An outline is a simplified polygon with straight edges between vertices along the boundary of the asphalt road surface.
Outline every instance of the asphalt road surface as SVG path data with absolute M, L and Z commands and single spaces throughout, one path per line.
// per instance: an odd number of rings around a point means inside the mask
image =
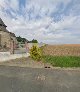
M 80 92 L 80 70 L 68 70 L 52 69 L 54 70 L 48 69 L 40 69 L 24 68 L 14 67 L 4 66 L 0 66 L 0 92 Z

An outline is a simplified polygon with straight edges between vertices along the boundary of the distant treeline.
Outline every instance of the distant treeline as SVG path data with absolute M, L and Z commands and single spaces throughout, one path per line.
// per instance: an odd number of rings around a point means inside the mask
M 23 45 L 25 42 L 32 43 L 37 43 L 39 42 L 35 39 L 34 39 L 30 41 L 25 38 L 23 38 L 19 36 L 20 37 L 16 37 L 18 42 L 22 43 Z

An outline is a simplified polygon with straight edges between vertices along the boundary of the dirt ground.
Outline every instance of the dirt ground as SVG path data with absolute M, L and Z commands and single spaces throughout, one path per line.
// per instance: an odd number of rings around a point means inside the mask
M 16 59 L 3 62 L 0 62 L 0 65 L 9 66 L 14 66 L 25 67 L 38 68 L 52 68 L 52 66 L 51 65 L 47 63 L 43 63 L 42 61 L 35 61 L 33 60 L 29 57 L 25 58 L 25 57 L 21 58 Z

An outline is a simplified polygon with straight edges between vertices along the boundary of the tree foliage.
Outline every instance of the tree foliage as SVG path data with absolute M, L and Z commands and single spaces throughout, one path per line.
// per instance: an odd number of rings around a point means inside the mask
M 35 38 L 34 40 L 33 38 L 32 43 L 38 43 L 38 42 Z
M 32 59 L 33 57 L 33 59 L 38 61 L 41 60 L 42 56 L 42 53 L 40 48 L 36 46 L 32 46 L 32 48 L 30 50 L 30 55 Z
M 39 42 L 35 39 L 31 40 L 33 41 L 28 41 L 28 43 L 37 43 Z
M 25 43 L 27 40 L 26 39 L 19 36 L 20 37 L 16 37 L 18 42 Z

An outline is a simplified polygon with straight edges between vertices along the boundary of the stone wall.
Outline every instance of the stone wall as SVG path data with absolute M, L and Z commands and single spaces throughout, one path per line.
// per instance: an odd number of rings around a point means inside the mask
M 13 39 L 14 43 L 14 48 L 16 48 L 16 46 L 17 42 L 16 37 L 11 36 L 9 32 L 4 31 L 0 31 L 0 44 L 3 48 L 4 47 L 10 48 L 11 39 Z
M 10 34 L 9 33 L 4 31 L 0 31 L 1 40 L 0 43 L 1 41 L 1 46 L 4 47 L 8 47 L 9 49 L 10 45 Z
M 6 48 L 11 48 L 11 41 L 15 42 L 14 43 L 14 48 L 16 48 L 17 41 L 16 37 L 14 33 L 8 31 L 6 28 L 7 27 L 4 23 L 0 17 L 0 48 L 3 48 L 1 49 Z
M 18 42 L 15 36 L 11 36 L 12 40 L 13 38 L 14 44 L 14 48 L 15 50 L 18 46 L 17 47 L 18 43 Z

